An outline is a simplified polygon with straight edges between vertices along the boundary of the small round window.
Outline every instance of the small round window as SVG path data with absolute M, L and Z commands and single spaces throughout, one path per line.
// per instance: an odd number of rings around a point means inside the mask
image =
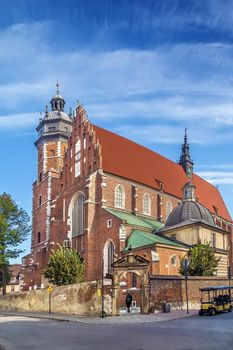
M 172 266 L 176 266 L 177 264 L 177 259 L 176 255 L 173 255 L 171 258 L 171 264 Z

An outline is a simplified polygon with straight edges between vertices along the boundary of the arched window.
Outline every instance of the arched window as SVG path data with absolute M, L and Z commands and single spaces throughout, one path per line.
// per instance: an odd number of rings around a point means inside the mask
M 152 214 L 151 213 L 151 200 L 149 194 L 145 193 L 147 194 L 144 194 L 143 199 L 143 214 L 148 215 Z
M 125 195 L 124 188 L 120 185 L 118 185 L 115 189 L 115 207 L 120 208 L 124 208 L 125 206 Z
M 104 259 L 104 270 L 103 272 L 105 277 L 106 275 L 107 274 L 112 274 L 113 270 L 112 269 L 112 264 L 114 261 L 115 246 L 114 245 L 110 239 L 105 243 L 103 255 Z
M 74 201 L 72 211 L 72 237 L 74 237 L 80 235 L 84 233 L 84 195 L 81 193 L 80 192 Z
M 166 204 L 166 220 L 172 211 L 173 209 L 173 206 L 171 202 L 169 200 Z

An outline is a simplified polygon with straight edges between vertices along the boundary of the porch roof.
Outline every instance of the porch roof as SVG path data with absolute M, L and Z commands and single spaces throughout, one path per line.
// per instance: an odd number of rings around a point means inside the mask
M 107 208 L 106 209 L 106 210 L 123 221 L 124 221 L 128 224 L 133 226 L 137 226 L 154 230 L 155 229 L 161 228 L 163 225 L 162 223 L 156 220 L 152 219 L 148 217 L 137 216 L 133 215 L 133 214 L 118 210 Z
M 127 240 L 127 244 L 124 250 L 124 251 L 128 251 L 130 248 L 133 249 L 139 248 L 154 244 L 161 244 L 183 248 L 187 248 L 187 246 L 166 237 L 152 233 L 142 231 L 138 230 L 133 230 Z

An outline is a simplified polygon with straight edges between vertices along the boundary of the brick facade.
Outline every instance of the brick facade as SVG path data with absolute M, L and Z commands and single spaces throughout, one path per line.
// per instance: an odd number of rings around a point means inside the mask
M 186 309 L 186 296 L 185 281 L 184 277 L 178 276 L 160 276 L 151 276 L 150 283 L 150 311 L 152 312 L 155 310 L 162 310 L 164 302 L 170 303 L 173 309 Z M 189 309 L 199 310 L 200 306 L 201 293 L 199 289 L 204 288 L 211 286 L 225 286 L 229 285 L 229 280 L 223 278 L 217 277 L 194 277 L 190 276 L 188 279 L 188 287 Z
M 124 206 L 121 210 L 137 216 L 149 217 L 162 222 L 166 220 L 168 203 L 173 208 L 180 204 L 181 198 L 165 192 L 163 182 L 153 188 L 147 185 L 113 174 L 103 169 L 103 159 L 102 146 L 98 137 L 98 133 L 87 118 L 86 112 L 82 106 L 77 106 L 76 114 L 72 121 L 72 134 L 66 139 L 57 138 L 49 142 L 37 141 L 38 155 L 38 179 L 33 185 L 33 218 L 32 251 L 24 260 L 24 289 L 40 287 L 42 283 L 46 283 L 42 275 L 47 263 L 51 249 L 55 249 L 57 243 L 63 244 L 64 240 L 70 240 L 71 247 L 79 251 L 85 262 L 85 280 L 96 280 L 101 278 L 103 262 L 103 253 L 106 242 L 111 242 L 114 246 L 116 255 L 120 257 L 121 251 L 125 248 L 126 240 L 133 228 L 104 209 L 109 208 L 115 208 L 115 189 L 120 184 L 124 189 Z M 72 237 L 72 212 L 74 201 L 78 194 L 82 194 L 84 198 L 84 230 L 82 234 Z M 173 253 L 171 249 L 164 247 L 157 247 L 162 260 L 159 267 L 151 263 L 151 273 L 168 274 L 178 273 L 177 267 L 170 269 L 166 268 L 167 262 Z M 150 215 L 145 215 L 143 208 L 143 198 L 145 194 L 149 195 L 151 204 Z M 215 215 L 216 222 L 231 232 L 231 222 L 219 218 Z M 120 231 L 123 224 L 127 238 L 120 240 Z M 185 254 L 182 248 L 177 254 L 178 259 Z M 139 253 L 150 255 L 149 250 L 145 249 Z M 108 228 L 108 220 L 111 220 L 111 226 Z M 114 163 L 114 151 L 111 159 Z

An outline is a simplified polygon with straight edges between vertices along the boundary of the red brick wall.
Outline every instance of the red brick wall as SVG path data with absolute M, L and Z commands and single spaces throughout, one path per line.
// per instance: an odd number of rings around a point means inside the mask
M 186 307 L 186 296 L 185 281 L 184 277 L 180 276 L 172 277 L 165 276 L 159 275 L 161 276 L 152 276 L 150 280 L 150 307 L 151 311 L 157 310 L 162 308 L 164 301 L 169 302 L 174 309 L 178 308 L 185 309 Z M 228 285 L 229 281 L 226 279 L 215 277 L 188 277 L 188 287 L 189 309 L 198 309 L 200 306 L 200 302 L 201 294 L 199 290 L 201 288 L 212 286 L 224 285 Z

